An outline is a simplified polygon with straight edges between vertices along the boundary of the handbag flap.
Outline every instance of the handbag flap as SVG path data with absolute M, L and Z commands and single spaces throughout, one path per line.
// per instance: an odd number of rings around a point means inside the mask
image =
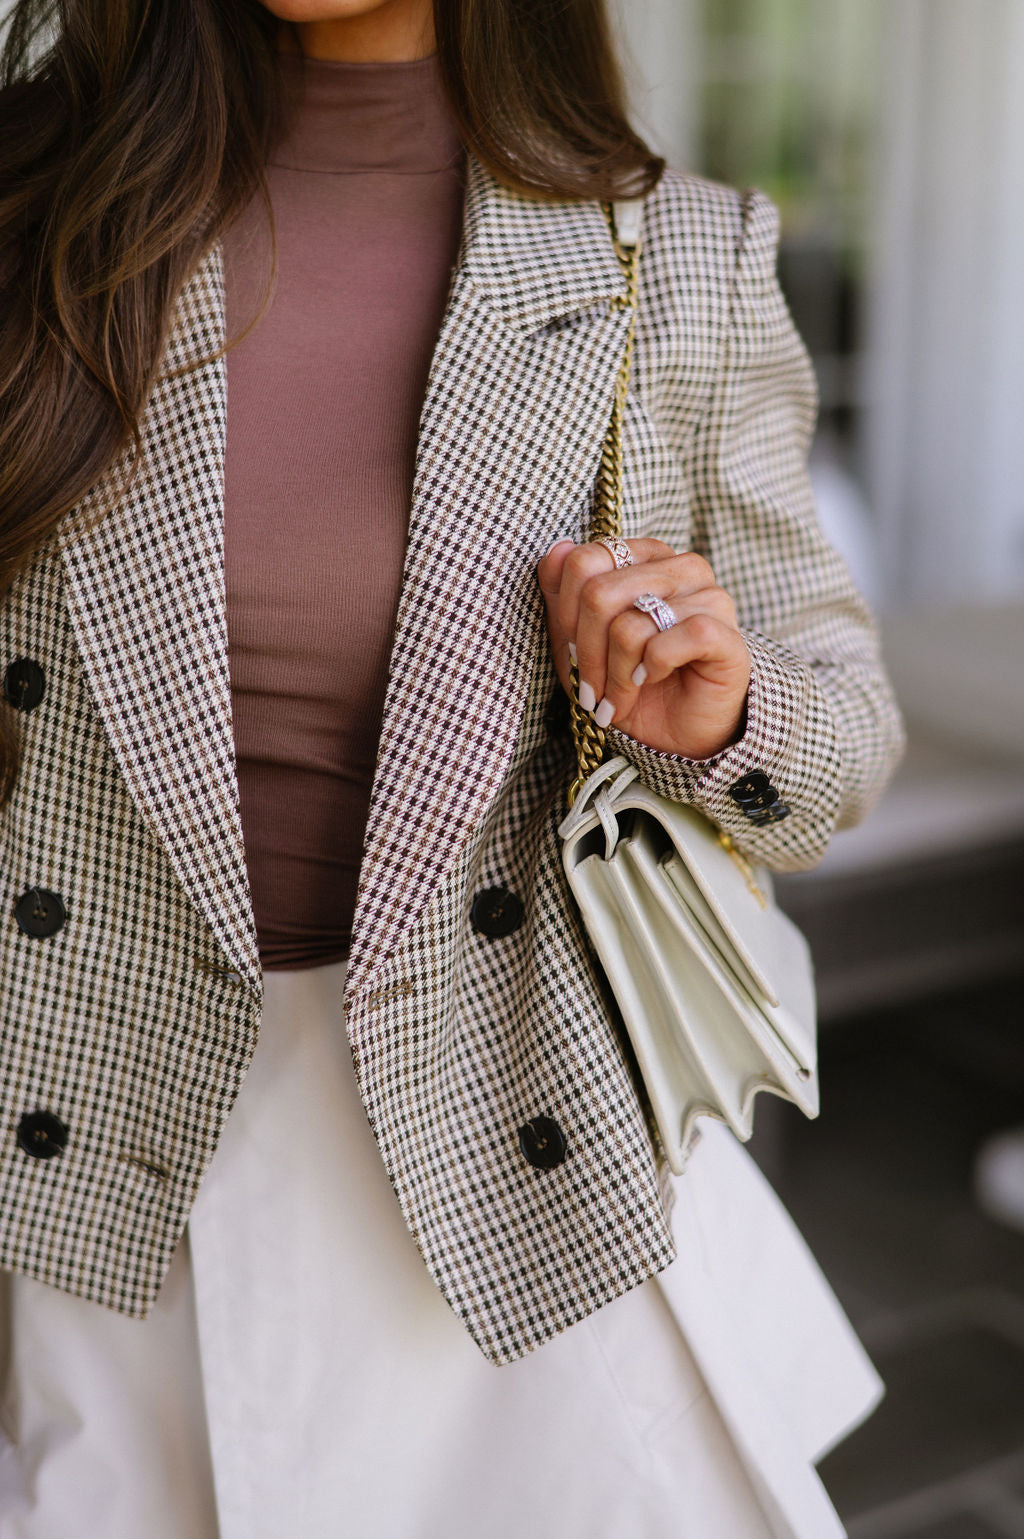
M 752 992 L 777 1007 L 784 991 L 781 981 L 792 952 L 781 932 L 793 925 L 772 902 L 770 880 L 765 870 L 744 866 L 722 843 L 714 825 L 695 809 L 660 796 L 637 779 L 616 798 L 615 807 L 620 812 L 632 807 L 653 817 L 664 829 L 682 860 L 683 872 L 670 862 L 672 876 L 681 886 L 680 896 L 691 901 L 702 923 L 731 961 Z M 761 896 L 751 889 L 754 882 Z
M 723 1118 L 740 1139 L 750 1137 L 755 1093 L 766 1088 L 791 1100 L 809 1116 L 818 1115 L 813 969 L 807 943 L 793 922 L 773 904 L 766 871 L 753 872 L 723 844 L 714 826 L 696 810 L 658 795 L 640 782 L 635 769 L 621 757 L 604 762 L 587 777 L 561 824 L 563 869 L 628 1031 L 665 1152 L 677 1174 L 684 1165 L 695 1118 L 710 1115 Z

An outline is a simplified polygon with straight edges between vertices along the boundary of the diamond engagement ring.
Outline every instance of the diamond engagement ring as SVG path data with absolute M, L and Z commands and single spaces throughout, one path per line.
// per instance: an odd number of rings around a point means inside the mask
M 651 617 L 659 631 L 665 631 L 677 624 L 677 617 L 672 609 L 663 599 L 652 593 L 645 593 L 636 597 L 633 602 L 633 607 Z
M 619 570 L 635 564 L 635 559 L 629 545 L 620 536 L 610 535 L 602 535 L 595 538 L 592 542 L 600 544 L 606 548 L 612 556 L 615 568 Z

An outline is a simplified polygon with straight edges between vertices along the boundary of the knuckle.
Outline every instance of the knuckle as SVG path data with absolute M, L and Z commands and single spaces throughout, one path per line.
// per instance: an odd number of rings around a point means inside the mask
M 577 580 L 583 581 L 607 569 L 606 553 L 587 542 L 574 547 L 566 559 L 566 567 Z
M 708 619 L 718 626 L 729 626 L 728 602 L 718 590 L 702 590 L 699 596 L 700 609 L 696 611 L 694 618 L 703 617 Z
M 617 604 L 614 592 L 608 583 L 596 576 L 588 579 L 584 584 L 580 594 L 580 604 L 589 614 L 603 620 L 616 612 Z
M 713 645 L 721 634 L 721 623 L 711 615 L 700 613 L 691 616 L 683 623 L 690 638 L 697 644 L 702 646 Z
M 678 557 L 682 567 L 689 581 L 702 586 L 714 586 L 714 574 L 710 563 L 700 553 L 690 552 Z
M 636 612 L 630 609 L 617 612 L 612 620 L 609 629 L 609 636 L 612 643 L 621 648 L 630 649 L 634 647 L 639 636 L 646 633 L 643 617 Z

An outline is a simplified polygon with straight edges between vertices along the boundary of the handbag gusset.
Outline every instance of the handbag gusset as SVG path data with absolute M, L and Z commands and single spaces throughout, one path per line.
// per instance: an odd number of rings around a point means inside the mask
M 714 826 L 696 810 L 658 795 L 641 782 L 636 769 L 620 756 L 604 762 L 585 782 L 560 828 L 566 876 L 625 1023 L 670 1169 L 681 1174 L 699 1116 L 710 1115 L 725 1121 L 740 1140 L 752 1136 L 754 1095 L 764 1089 L 789 1099 L 811 1118 L 819 1112 L 813 977 L 807 945 L 796 926 L 771 901 L 770 875 L 761 868 L 744 868 L 723 845 Z

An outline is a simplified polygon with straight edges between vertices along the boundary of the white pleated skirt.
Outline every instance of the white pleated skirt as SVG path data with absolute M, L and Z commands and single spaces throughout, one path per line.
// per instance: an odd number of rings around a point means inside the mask
M 652 1279 L 510 1367 L 490 1366 L 445 1305 L 406 1230 L 358 1097 L 343 1024 L 344 963 L 305 971 L 267 974 L 264 1023 L 255 1057 L 153 1315 L 137 1322 L 20 1277 L 3 1279 L 1 1316 L 8 1337 L 0 1428 L 0 1534 L 10 1539 L 312 1539 L 516 1539 L 528 1532 L 580 1539 L 765 1539 L 775 1534 L 657 1279 Z

